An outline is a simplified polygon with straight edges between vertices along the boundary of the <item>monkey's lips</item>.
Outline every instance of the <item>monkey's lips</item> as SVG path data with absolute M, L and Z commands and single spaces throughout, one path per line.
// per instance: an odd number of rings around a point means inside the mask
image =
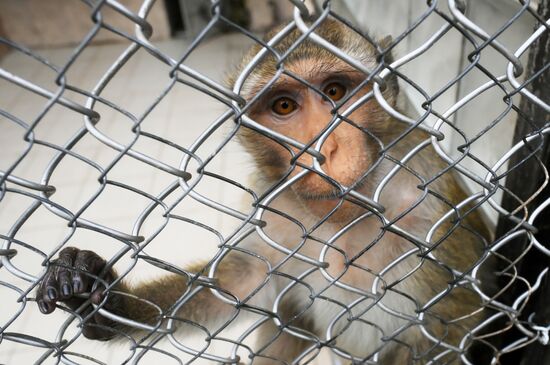
M 296 189 L 295 192 L 298 197 L 304 201 L 333 201 L 340 200 L 344 199 L 345 194 L 338 190 L 331 190 L 323 192 L 307 191 L 303 191 Z
M 349 221 L 364 213 L 364 208 L 345 198 L 340 191 L 337 192 L 324 193 L 322 194 L 314 193 L 300 194 L 298 197 L 303 207 L 314 216 L 324 219 L 331 223 L 336 223 Z
M 305 184 L 300 184 L 292 185 L 292 190 L 301 200 L 306 201 L 332 201 L 349 200 L 349 192 L 346 192 L 342 189 L 337 188 L 326 183 L 325 186 L 316 186 L 312 184 L 303 183 Z M 359 190 L 362 188 L 362 184 L 357 184 L 355 180 L 351 180 L 347 185 L 355 184 L 354 190 Z
M 364 212 L 364 208 L 354 202 L 352 198 L 347 196 L 348 194 L 337 188 L 324 186 L 324 187 L 305 185 L 293 185 L 292 189 L 296 197 L 307 210 L 313 215 L 320 218 L 325 218 L 329 213 L 328 221 L 334 223 L 346 221 L 353 219 Z

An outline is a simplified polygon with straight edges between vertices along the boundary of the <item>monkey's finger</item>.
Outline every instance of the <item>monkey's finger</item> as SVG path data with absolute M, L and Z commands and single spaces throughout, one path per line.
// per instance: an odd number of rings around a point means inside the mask
M 58 275 L 58 287 L 61 300 L 62 299 L 67 299 L 71 297 L 73 295 L 72 278 L 71 272 L 68 270 L 59 270 Z
M 75 293 L 82 293 L 89 290 L 89 286 L 94 280 L 93 276 L 87 274 L 97 275 L 105 265 L 105 260 L 93 252 L 87 250 L 83 250 L 78 252 L 75 259 L 74 266 L 78 271 L 73 274 L 73 287 Z
M 90 294 L 90 299 L 93 304 L 100 305 L 104 300 L 107 296 L 107 300 L 104 304 L 103 308 L 111 312 L 115 313 L 120 312 L 120 309 L 124 307 L 124 296 L 117 293 L 116 288 L 112 288 L 106 291 L 105 285 L 101 284 Z M 115 279 L 116 275 L 111 271 L 106 273 L 104 277 L 104 283 L 112 283 Z
M 39 286 L 36 293 L 36 299 L 39 309 L 42 313 L 47 314 L 53 312 L 55 308 L 55 303 L 57 299 L 57 292 L 55 288 L 57 283 L 56 280 L 56 271 L 54 266 L 50 266 Z
M 72 266 L 73 263 L 76 256 L 79 251 L 80 250 L 74 247 L 64 247 L 60 252 L 58 258 L 61 261 L 65 264 Z
M 115 297 L 115 293 L 109 293 L 108 291 L 104 293 L 106 287 L 101 283 L 90 295 L 90 299 L 93 304 L 99 305 L 104 300 L 105 296 L 109 296 L 109 299 L 104 308 L 108 310 L 112 309 L 111 301 Z M 103 278 L 106 283 L 110 283 L 114 281 L 114 277 L 111 272 L 107 272 Z
M 55 307 L 55 304 L 45 302 L 45 301 L 41 299 L 37 299 L 37 303 L 40 311 L 41 312 L 44 314 L 48 314 L 54 311 Z
M 55 304 L 58 298 L 57 279 L 57 268 L 58 267 L 54 266 L 49 269 L 44 278 L 41 284 L 41 289 L 42 299 L 46 302 Z
M 60 296 L 63 296 L 64 291 L 63 286 L 60 287 L 58 281 L 59 277 L 64 284 L 70 276 L 70 271 L 67 269 L 60 266 L 72 267 L 78 249 L 71 247 L 66 247 L 60 253 L 58 259 L 52 261 L 37 290 L 36 298 L 38 306 L 41 312 L 45 314 L 52 313 L 55 309 L 56 305 L 55 305 Z
M 66 299 L 72 296 L 73 292 L 72 281 L 72 277 L 75 272 L 67 268 L 74 266 L 75 259 L 79 249 L 72 247 L 67 247 L 60 252 L 59 257 L 56 262 L 59 266 L 57 269 L 58 293 L 62 299 Z

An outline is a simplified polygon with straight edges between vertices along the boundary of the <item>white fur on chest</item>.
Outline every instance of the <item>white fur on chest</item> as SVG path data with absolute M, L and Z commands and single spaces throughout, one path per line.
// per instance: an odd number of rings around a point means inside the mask
M 411 243 L 390 233 L 381 234 L 382 223 L 374 216 L 363 220 L 354 228 L 343 234 L 338 234 L 341 227 L 325 222 L 310 235 L 317 239 L 304 240 L 302 231 L 293 226 L 291 221 L 277 214 L 267 213 L 263 218 L 266 222 L 265 234 L 273 241 L 290 251 L 297 250 L 300 254 L 313 260 L 328 262 L 330 266 L 323 275 L 320 269 L 295 282 L 295 289 L 286 292 L 284 299 L 296 306 L 313 326 L 312 330 L 321 341 L 334 340 L 334 347 L 358 359 L 367 357 L 376 352 L 383 353 L 392 349 L 391 342 L 394 334 L 416 318 L 416 303 L 409 297 L 391 289 L 385 289 L 385 285 L 404 278 L 415 267 L 417 258 L 414 254 L 380 277 L 381 272 L 396 259 L 415 247 Z M 294 258 L 288 259 L 289 254 L 273 248 L 269 243 L 254 235 L 248 239 L 249 249 L 270 260 L 271 265 L 284 274 L 271 276 L 270 295 L 262 305 L 271 310 L 276 299 L 281 300 L 281 291 L 292 283 L 291 277 L 297 278 L 315 266 Z M 318 220 L 293 201 L 283 199 L 270 205 L 276 209 L 288 212 L 306 228 L 315 225 Z M 414 195 L 408 196 L 403 192 L 400 202 L 414 200 Z M 322 255 L 326 242 L 334 247 Z M 408 291 L 406 282 L 398 289 Z M 353 266 L 348 262 L 352 257 L 356 257 Z M 368 293 L 363 296 L 357 292 Z
M 341 305 L 336 305 L 326 300 L 316 300 L 312 307 L 312 313 L 314 317 L 316 334 L 324 341 L 335 339 L 334 347 L 357 358 L 364 358 L 378 351 L 387 351 L 391 344 L 385 343 L 383 338 L 392 338 L 394 333 L 410 321 L 400 316 L 402 315 L 414 317 L 414 304 L 400 295 L 389 291 L 385 293 L 380 301 L 363 298 L 358 300 L 359 296 L 351 294 L 343 289 L 333 287 L 326 291 L 324 296 Z
M 358 268 L 349 276 L 343 275 L 340 282 L 372 295 L 365 296 L 338 286 L 329 279 L 337 277 L 336 272 L 331 273 L 328 277 L 319 270 L 309 275 L 302 280 L 306 285 L 296 284 L 296 288 L 285 294 L 285 300 L 288 300 L 300 310 L 304 310 L 303 314 L 314 326 L 313 330 L 320 341 L 334 340 L 336 348 L 357 358 L 364 358 L 383 348 L 382 353 L 392 347 L 384 343 L 383 338 L 389 338 L 403 326 L 410 322 L 409 318 L 415 318 L 415 303 L 403 295 L 390 290 L 385 290 L 382 281 L 374 282 L 379 271 L 409 248 L 399 247 L 388 238 L 384 238 L 365 254 L 360 266 L 373 271 L 368 272 Z M 297 241 L 296 237 L 289 237 L 283 223 L 271 221 L 273 232 L 278 232 L 269 237 L 284 247 L 294 248 Z M 369 245 L 374 234 L 366 234 L 367 229 L 348 236 L 345 240 L 338 241 L 333 244 L 345 250 L 347 245 Z M 280 271 L 296 278 L 314 266 L 292 258 L 292 262 L 282 266 Z M 307 240 L 299 252 L 312 259 L 319 260 L 323 244 Z M 388 283 L 405 276 L 412 267 L 410 263 L 402 262 L 382 278 Z M 273 297 L 264 304 L 271 308 L 274 300 L 291 281 L 274 275 L 272 286 Z M 328 226 L 315 233 L 328 240 L 334 231 Z M 259 248 L 258 244 L 271 252 L 266 257 L 274 258 L 273 249 L 269 248 L 266 242 L 261 242 L 254 245 Z M 372 289 L 373 283 L 377 284 L 376 288 L 378 300 L 373 298 Z M 276 257 L 281 261 L 286 255 L 281 254 Z M 271 263 L 277 265 L 277 260 Z M 326 260 L 332 265 L 331 260 Z M 352 270 L 344 267 L 344 270 Z

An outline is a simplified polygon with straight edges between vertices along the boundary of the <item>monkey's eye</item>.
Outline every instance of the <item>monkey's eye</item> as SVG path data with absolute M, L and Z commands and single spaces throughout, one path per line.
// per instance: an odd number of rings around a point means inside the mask
M 272 105 L 272 111 L 279 115 L 287 115 L 291 113 L 297 109 L 297 103 L 293 100 L 287 97 L 282 97 L 275 100 L 275 101 Z
M 346 93 L 347 90 L 345 86 L 341 84 L 336 82 L 333 82 L 327 85 L 326 85 L 322 92 L 334 101 L 338 101 L 344 97 Z

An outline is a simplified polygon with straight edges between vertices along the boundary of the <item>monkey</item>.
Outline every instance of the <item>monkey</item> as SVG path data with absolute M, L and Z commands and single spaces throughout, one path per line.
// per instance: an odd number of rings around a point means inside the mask
M 258 340 L 248 359 L 253 365 L 305 363 L 322 347 L 329 347 L 351 363 L 423 364 L 434 358 L 436 363 L 457 364 L 469 346 L 460 343 L 485 315 L 481 298 L 469 284 L 471 270 L 481 262 L 492 235 L 480 212 L 465 200 L 469 197 L 458 176 L 427 142 L 432 135 L 395 119 L 371 96 L 345 117 L 339 113 L 373 90 L 373 83 L 366 74 L 308 38 L 298 41 L 302 34 L 295 28 L 269 51 L 243 83 L 240 95 L 247 101 L 245 114 L 261 125 L 309 146 L 340 117 L 340 123 L 330 132 L 320 147 L 322 172 L 314 167 L 313 156 L 302 148 L 290 145 L 250 128 L 241 127 L 237 139 L 254 160 L 257 172 L 253 178 L 254 191 L 269 192 L 282 188 L 267 204 L 260 201 L 263 238 L 255 230 L 225 252 L 214 268 L 203 262 L 148 282 L 130 286 L 95 252 L 66 246 L 50 264 L 38 286 L 36 300 L 41 313 L 51 313 L 61 304 L 81 317 L 84 337 L 106 341 L 138 330 L 99 313 L 92 304 L 111 313 L 153 328 L 162 328 L 170 317 L 214 328 L 233 319 L 240 310 L 264 313 L 268 319 L 254 331 Z M 387 40 L 374 44 L 335 19 L 324 19 L 315 29 L 315 33 L 374 71 L 381 59 L 391 64 Z M 398 108 L 400 96 L 397 78 L 393 72 L 386 78 L 382 96 L 392 108 Z M 229 79 L 229 86 L 263 47 L 257 44 L 248 51 Z M 361 197 L 372 197 L 389 173 L 394 173 L 378 193 L 383 212 Z M 209 270 L 213 270 L 214 283 L 204 279 Z M 282 27 L 267 33 L 266 40 L 271 39 Z M 421 144 L 425 146 L 407 158 L 407 154 Z M 350 186 L 361 196 L 349 194 Z M 278 245 L 267 244 L 265 236 Z M 186 331 L 182 324 L 177 333 Z M 277 57 L 288 52 L 284 60 Z

